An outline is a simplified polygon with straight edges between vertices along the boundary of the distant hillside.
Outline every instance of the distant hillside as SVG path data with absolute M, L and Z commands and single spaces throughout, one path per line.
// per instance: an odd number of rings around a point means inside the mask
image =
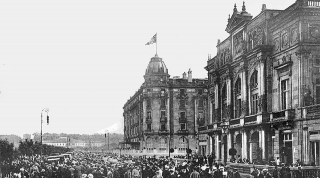
M 106 142 L 107 138 L 105 138 L 105 134 L 96 134 L 92 135 L 84 134 L 68 134 L 62 133 L 58 134 L 54 133 L 44 133 L 43 136 L 43 140 L 54 140 L 59 138 L 60 137 L 67 137 L 78 140 L 89 141 L 97 141 Z M 109 143 L 112 144 L 117 144 L 121 141 L 123 140 L 123 134 L 111 133 L 109 135 Z M 39 133 L 35 133 L 34 136 L 34 140 L 36 141 L 40 141 L 40 135 Z

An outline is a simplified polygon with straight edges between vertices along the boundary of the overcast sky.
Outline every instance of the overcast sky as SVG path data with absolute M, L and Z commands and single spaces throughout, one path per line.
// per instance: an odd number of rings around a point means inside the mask
M 208 58 L 208 54 L 215 55 L 216 51 L 215 47 L 218 39 L 224 40 L 229 35 L 225 31 L 228 15 L 232 13 L 235 2 L 240 12 L 242 5 L 242 1 L 236 0 L 229 1 L 205 0 L 198 1 L 180 0 L 92 0 L 88 1 L 78 0 L 56 0 L 52 1 L 34 0 L 0 1 L 0 4 L 0 134 L 21 134 L 40 132 L 40 116 L 43 108 L 49 108 L 50 122 L 48 126 L 44 123 L 43 132 L 68 133 L 79 133 L 90 134 L 115 124 L 122 124 L 123 105 L 139 88 L 143 82 L 143 75 L 151 57 L 155 55 L 155 44 L 149 46 L 145 45 L 156 32 L 158 36 L 158 54 L 164 61 L 169 70 L 170 76 L 180 76 L 190 68 L 195 78 L 206 78 L 207 74 L 204 68 Z M 266 4 L 268 9 L 285 9 L 296 0 L 246 0 L 246 10 L 254 16 L 260 13 L 262 4 Z

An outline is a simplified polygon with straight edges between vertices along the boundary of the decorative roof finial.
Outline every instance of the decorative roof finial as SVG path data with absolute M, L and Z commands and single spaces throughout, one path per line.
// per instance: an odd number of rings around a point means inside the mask
M 246 8 L 245 3 L 243 0 L 242 12 L 246 12 Z
M 234 6 L 233 12 L 234 10 L 234 13 L 238 12 L 237 9 L 236 3 Z
M 231 18 L 230 19 L 230 15 L 229 13 L 228 22 L 230 22 Z

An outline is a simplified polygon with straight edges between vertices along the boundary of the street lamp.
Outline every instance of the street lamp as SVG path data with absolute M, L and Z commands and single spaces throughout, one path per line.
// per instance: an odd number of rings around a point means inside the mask
M 48 108 L 44 108 L 41 112 L 41 146 L 42 144 L 42 130 L 43 116 L 43 112 L 46 112 L 47 114 L 47 124 L 49 124 L 49 118 L 48 114 L 49 110 Z

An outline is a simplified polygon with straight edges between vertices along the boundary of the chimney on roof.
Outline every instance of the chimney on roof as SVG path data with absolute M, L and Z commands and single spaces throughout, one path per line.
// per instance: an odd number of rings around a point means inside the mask
M 192 73 L 191 69 L 189 69 L 188 74 L 188 82 L 192 82 Z
M 262 11 L 266 10 L 266 4 L 262 4 Z
M 182 75 L 183 80 L 184 79 L 187 79 L 186 73 L 185 71 Z
M 221 44 L 220 43 L 220 39 L 218 39 L 217 45 Z

